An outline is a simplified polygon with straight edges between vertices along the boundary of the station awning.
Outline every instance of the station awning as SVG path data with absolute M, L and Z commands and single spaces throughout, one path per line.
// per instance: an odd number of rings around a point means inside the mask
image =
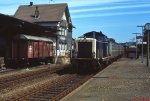
M 20 19 L 14 18 L 13 16 L 3 15 L 5 14 L 0 14 L 0 36 L 11 37 L 18 34 L 25 34 L 29 35 L 42 36 L 56 36 L 56 34 L 55 33 L 59 30 L 55 29 L 46 27 L 38 25 L 39 24 L 32 23 L 25 21 L 24 21 Z
M 18 37 L 19 39 L 28 40 L 43 41 L 48 42 L 53 42 L 51 39 L 47 38 L 39 37 L 35 36 L 27 35 L 20 34 Z

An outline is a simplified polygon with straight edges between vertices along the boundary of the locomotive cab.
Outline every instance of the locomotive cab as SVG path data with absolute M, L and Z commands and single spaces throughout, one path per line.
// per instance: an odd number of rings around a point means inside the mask
M 71 62 L 73 66 L 73 68 L 75 68 L 81 71 L 83 70 L 87 70 L 85 71 L 89 70 L 93 69 L 93 70 L 97 69 L 100 65 L 100 64 L 97 59 L 97 50 L 96 43 L 97 45 L 97 40 L 93 38 L 77 38 L 79 39 L 75 40 L 75 47 L 74 58 L 71 59 Z
M 79 39 L 75 41 L 76 48 L 75 49 L 75 54 L 74 54 L 76 58 L 81 59 L 87 59 L 96 58 L 96 54 L 95 56 L 96 52 L 96 39 L 90 38 L 79 38 Z

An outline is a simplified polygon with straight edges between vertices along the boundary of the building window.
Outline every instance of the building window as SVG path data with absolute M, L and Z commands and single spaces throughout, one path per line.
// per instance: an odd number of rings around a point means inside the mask
M 71 18 L 69 16 L 69 23 L 71 23 Z
M 64 31 L 64 36 L 67 36 L 67 33 L 65 32 L 67 32 L 65 28 Z
M 64 44 L 62 44 L 62 50 L 64 50 Z
M 61 44 L 61 50 L 63 50 L 63 44 Z
M 59 28 L 60 32 L 59 30 L 59 35 L 62 35 L 62 28 Z
M 64 29 L 62 27 L 61 32 L 62 34 L 60 35 L 64 35 Z
M 61 44 L 59 44 L 59 50 L 61 50 Z
M 65 44 L 65 50 L 67 50 L 67 44 Z

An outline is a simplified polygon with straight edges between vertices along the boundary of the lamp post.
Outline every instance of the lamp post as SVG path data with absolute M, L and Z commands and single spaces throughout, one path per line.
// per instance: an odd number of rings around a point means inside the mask
M 148 33 L 147 38 L 147 65 L 149 68 L 149 37 L 150 27 L 150 23 L 146 23 L 144 27 L 145 31 L 149 32 Z
M 136 60 L 137 58 L 137 34 L 141 34 L 139 33 L 133 33 L 131 34 L 136 34 Z
M 136 27 L 141 27 L 142 29 L 142 36 L 141 34 L 142 38 L 142 48 L 141 55 L 142 55 L 141 59 L 141 63 L 143 63 L 143 35 L 144 31 L 143 33 L 144 29 L 144 26 L 143 25 L 139 25 Z

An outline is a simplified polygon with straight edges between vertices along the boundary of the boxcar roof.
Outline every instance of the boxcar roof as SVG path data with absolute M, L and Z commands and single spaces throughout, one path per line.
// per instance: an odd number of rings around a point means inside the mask
M 49 42 L 53 42 L 51 39 L 43 37 L 40 37 L 28 35 L 21 34 L 20 36 L 19 34 L 19 37 L 20 39 L 29 40 L 42 41 Z

